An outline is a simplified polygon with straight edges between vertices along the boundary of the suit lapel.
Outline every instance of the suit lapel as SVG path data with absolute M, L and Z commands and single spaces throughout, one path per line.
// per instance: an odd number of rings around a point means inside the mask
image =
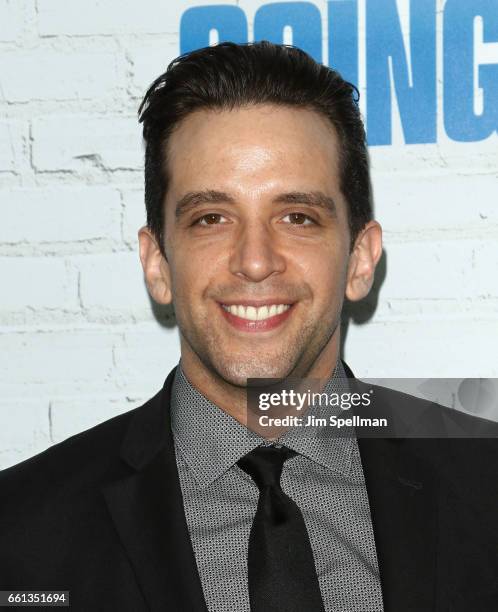
M 103 486 L 103 494 L 121 541 L 127 553 L 150 610 L 207 611 L 186 523 L 176 465 L 169 413 L 169 401 L 176 367 L 169 375 L 162 390 L 134 414 L 122 446 L 123 476 Z M 363 438 L 357 437 L 369 501 L 380 572 L 385 612 L 432 610 L 434 606 L 437 518 L 436 486 L 433 469 L 413 451 L 413 442 L 432 442 L 419 440 Z M 348 375 L 353 375 L 345 365 Z
M 162 391 L 136 412 L 127 432 L 122 448 L 122 457 L 126 464 L 122 477 L 105 485 L 103 491 L 110 514 L 132 565 L 144 596 L 151 610 L 197 611 L 201 612 L 206 610 L 202 589 L 187 527 L 178 477 L 169 414 L 169 402 L 175 369 L 169 374 Z
M 435 606 L 438 504 L 437 483 L 434 468 L 425 457 L 438 440 L 411 439 L 396 437 L 396 431 L 410 431 L 403 423 L 403 415 L 409 414 L 414 405 L 400 404 L 403 395 L 377 387 L 373 395 L 374 400 L 368 409 L 355 409 L 354 412 L 366 416 L 381 418 L 387 417 L 388 427 L 384 430 L 389 437 L 379 438 L 377 433 L 362 433 L 360 429 L 356 431 L 369 502 L 380 573 L 385 612 L 410 611 L 416 612 L 433 610 Z M 356 379 L 348 366 L 344 364 L 348 377 L 355 380 L 350 381 L 360 393 L 373 388 Z M 434 427 L 440 427 L 437 416 L 434 420 Z M 398 419 L 392 418 L 396 412 Z
M 376 439 L 358 439 L 370 507 L 384 601 L 385 612 L 398 611 L 429 611 L 434 609 L 436 558 L 437 516 L 437 498 L 434 477 L 431 469 L 422 465 L 422 460 L 414 457 L 405 447 L 410 440 Z

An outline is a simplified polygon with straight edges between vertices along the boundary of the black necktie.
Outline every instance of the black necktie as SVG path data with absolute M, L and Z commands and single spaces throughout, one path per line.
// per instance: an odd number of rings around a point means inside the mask
M 256 448 L 238 461 L 239 467 L 252 477 L 260 492 L 257 509 L 250 533 L 248 557 L 248 577 L 251 612 L 323 612 L 324 608 L 322 600 L 310 542 L 302 514 L 295 502 L 283 492 L 280 486 L 280 478 L 284 462 L 297 453 L 285 447 L 266 446 Z

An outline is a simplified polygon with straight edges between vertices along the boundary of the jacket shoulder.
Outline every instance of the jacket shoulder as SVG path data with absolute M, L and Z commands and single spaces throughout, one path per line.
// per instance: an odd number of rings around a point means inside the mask
M 154 432 L 161 428 L 156 424 L 166 408 L 161 391 L 143 405 L 117 416 L 74 436 L 25 461 L 0 472 L 0 582 L 0 589 L 14 586 L 51 584 L 70 585 L 76 591 L 86 581 L 93 586 L 96 572 L 116 571 L 120 575 L 128 575 L 129 569 L 126 561 L 122 556 L 118 536 L 110 516 L 104 492 L 109 485 L 128 479 L 135 471 L 126 449 L 134 448 L 137 438 L 142 447 L 149 448 Z
M 75 435 L 20 463 L 0 471 L 0 496 L 2 500 L 0 511 L 0 517 L 10 515 L 15 516 L 27 512 L 40 510 L 44 505 L 51 506 L 62 497 L 67 503 L 76 502 L 77 498 L 96 488 L 108 479 L 117 476 L 123 468 L 120 452 L 123 439 L 133 418 L 141 410 L 145 410 L 151 399 L 143 405 L 128 411 Z

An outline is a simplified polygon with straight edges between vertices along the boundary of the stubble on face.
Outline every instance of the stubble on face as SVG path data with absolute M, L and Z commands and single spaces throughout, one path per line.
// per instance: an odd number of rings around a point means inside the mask
M 279 378 L 296 377 L 300 378 L 308 376 L 317 356 L 321 354 L 330 342 L 331 338 L 336 331 L 339 321 L 338 313 L 331 309 L 327 316 L 318 321 L 303 316 L 298 329 L 289 330 L 284 342 L 275 347 L 255 336 L 246 339 L 242 348 L 238 342 L 233 341 L 228 350 L 219 350 L 228 343 L 225 334 L 217 327 L 212 325 L 209 312 L 199 313 L 199 318 L 195 321 L 184 320 L 181 314 L 178 320 L 182 345 L 182 354 L 193 351 L 206 369 L 214 373 L 222 380 L 234 386 L 246 387 L 248 378 Z M 304 309 L 306 302 L 303 298 L 300 303 Z M 177 311 L 184 312 L 180 305 Z
M 171 182 L 166 204 L 166 242 L 174 306 L 181 337 L 182 364 L 190 380 L 211 380 L 216 385 L 245 387 L 249 378 L 276 378 L 313 376 L 333 370 L 339 351 L 339 324 L 347 273 L 349 235 L 345 202 L 339 188 L 337 161 L 338 144 L 336 135 L 326 119 L 312 111 L 270 106 L 257 106 L 229 111 L 200 111 L 186 118 L 172 135 L 169 145 L 168 165 Z M 282 325 L 270 331 L 251 333 L 233 329 L 220 312 L 220 302 L 263 298 L 278 296 L 294 303 L 292 313 Z M 282 192 L 323 192 L 336 203 L 336 217 L 296 202 L 288 205 L 274 204 L 275 197 Z M 185 194 L 207 190 L 230 194 L 231 202 L 200 202 L 197 211 L 176 220 L 175 207 Z M 282 221 L 292 211 L 312 216 L 317 223 L 314 228 L 294 227 Z M 217 214 L 219 223 L 200 227 L 194 224 L 200 215 Z

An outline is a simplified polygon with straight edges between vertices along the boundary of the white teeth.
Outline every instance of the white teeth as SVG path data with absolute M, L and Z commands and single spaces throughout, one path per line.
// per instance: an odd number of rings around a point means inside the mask
M 257 320 L 263 320 L 269 318 L 269 310 L 268 306 L 264 306 L 257 309 Z
M 267 319 L 283 312 L 290 308 L 290 305 L 284 304 L 274 305 L 269 306 L 267 305 L 257 308 L 252 306 L 234 305 L 226 306 L 228 305 L 222 305 L 225 310 L 238 317 L 254 321 L 258 321 Z

